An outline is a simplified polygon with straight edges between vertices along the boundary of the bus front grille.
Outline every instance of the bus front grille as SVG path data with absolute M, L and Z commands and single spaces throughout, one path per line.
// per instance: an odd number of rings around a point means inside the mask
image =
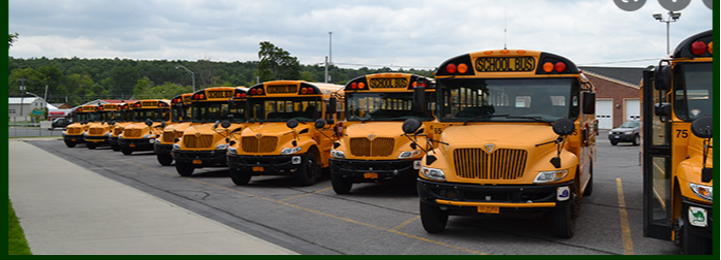
M 72 135 L 80 135 L 82 132 L 83 131 L 82 128 L 76 127 L 74 128 L 68 128 L 67 130 L 67 134 Z
M 198 137 L 194 135 L 185 135 L 183 138 L 183 142 L 185 147 L 188 148 L 199 148 L 204 149 L 211 148 L 213 141 L 213 136 L 211 135 L 201 135 Z
M 278 141 L 277 137 L 268 136 L 264 136 L 259 139 L 255 137 L 242 137 L 242 148 L 244 152 L 249 153 L 271 153 L 276 150 L 276 148 Z
M 90 128 L 88 132 L 89 132 L 89 135 L 103 135 L 104 133 L 104 128 Z
M 351 138 L 350 143 L 350 149 L 351 153 L 355 156 L 374 157 L 386 157 L 392 155 L 395 143 L 395 139 L 391 138 L 376 138 L 372 141 L 367 138 L 363 137 L 364 138 Z
M 164 131 L 162 137 L 162 142 L 165 143 L 175 143 L 175 137 L 176 139 L 175 132 L 173 131 Z
M 469 179 L 494 180 L 514 180 L 522 178 L 527 160 L 527 151 L 523 150 L 507 149 L 499 149 L 490 154 L 482 149 L 456 149 L 453 154 L 453 158 L 456 172 L 459 177 Z
M 126 129 L 123 133 L 123 137 L 126 138 L 140 138 L 142 133 L 142 129 Z

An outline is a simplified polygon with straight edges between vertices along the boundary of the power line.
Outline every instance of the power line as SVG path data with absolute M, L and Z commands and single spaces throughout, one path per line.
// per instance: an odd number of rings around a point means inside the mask
M 578 64 L 578 66 L 600 65 L 609 64 L 629 63 L 640 62 L 653 61 L 657 61 L 661 59 L 659 58 L 653 58 L 649 59 L 644 59 L 634 60 L 616 61 L 602 62 L 592 63 Z

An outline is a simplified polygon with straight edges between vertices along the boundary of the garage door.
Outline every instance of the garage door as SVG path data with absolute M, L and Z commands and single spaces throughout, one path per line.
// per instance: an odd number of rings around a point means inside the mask
M 638 99 L 626 99 L 625 102 L 625 113 L 626 117 L 625 120 L 640 120 L 640 100 Z
M 599 121 L 599 129 L 613 129 L 613 100 L 597 100 L 596 105 L 596 116 Z

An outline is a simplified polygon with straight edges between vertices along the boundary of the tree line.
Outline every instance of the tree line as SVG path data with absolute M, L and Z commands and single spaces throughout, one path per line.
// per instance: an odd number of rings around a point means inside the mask
M 27 59 L 8 57 L 8 96 L 13 97 L 21 96 L 20 85 L 24 83 L 25 91 L 43 97 L 47 88 L 47 102 L 52 103 L 66 103 L 73 106 L 98 99 L 117 99 L 121 100 L 163 98 L 168 99 L 181 94 L 192 92 L 194 77 L 196 90 L 212 87 L 227 86 L 245 86 L 250 87 L 260 82 L 282 79 L 289 80 L 304 80 L 312 82 L 324 82 L 325 72 L 325 65 L 303 65 L 287 51 L 268 42 L 260 42 L 259 61 L 248 61 L 222 62 L 207 60 L 190 61 L 178 60 L 151 60 L 109 59 L 57 58 L 49 59 L 44 57 Z M 358 76 L 375 73 L 399 72 L 388 68 L 373 69 L 365 67 L 357 69 L 341 68 L 331 65 L 329 69 L 329 82 L 343 84 Z M 404 72 L 426 75 L 431 75 L 433 71 L 412 69 Z M 13 38 L 17 41 L 17 35 L 11 35 L 8 46 L 12 48 Z M 187 68 L 192 74 L 179 66 Z

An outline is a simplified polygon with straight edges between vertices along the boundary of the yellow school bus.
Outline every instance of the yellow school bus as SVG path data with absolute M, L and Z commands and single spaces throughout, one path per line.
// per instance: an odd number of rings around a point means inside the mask
M 684 254 L 712 254 L 713 226 L 713 158 L 712 141 L 714 108 L 713 103 L 713 30 L 708 30 L 685 39 L 676 49 L 670 58 L 662 60 L 655 68 L 644 71 L 641 90 L 642 110 L 642 135 L 644 190 L 644 236 L 674 241 Z
M 362 76 L 348 82 L 345 87 L 346 121 L 341 123 L 343 131 L 331 154 L 330 165 L 332 187 L 337 194 L 347 194 L 354 183 L 373 182 L 385 182 L 393 180 L 411 180 L 413 185 L 418 174 L 423 147 L 413 146 L 411 140 L 403 136 L 402 125 L 407 118 L 418 118 L 429 131 L 434 119 L 435 95 L 435 83 L 433 79 L 417 75 L 398 73 L 384 73 Z M 423 97 L 416 97 L 416 89 L 420 90 Z M 425 139 L 419 141 L 425 144 Z
M 154 150 L 156 154 L 157 160 L 162 166 L 168 166 L 172 164 L 173 160 L 172 149 L 177 139 L 181 137 L 183 132 L 193 124 L 191 120 L 192 115 L 191 112 L 191 97 L 194 93 L 187 93 L 185 94 L 179 95 L 171 99 L 171 122 L 174 123 L 165 127 L 161 136 L 154 142 Z
M 100 145 L 110 145 L 110 137 L 112 134 L 113 126 L 111 122 L 123 121 L 122 113 L 122 109 L 123 104 L 115 103 L 105 103 L 107 104 L 98 105 L 96 113 L 99 123 L 95 123 L 89 126 L 88 130 L 83 134 L 86 145 L 88 149 L 96 149 Z
M 249 90 L 247 103 L 248 125 L 241 132 L 240 141 L 230 147 L 228 151 L 228 164 L 232 181 L 237 185 L 247 185 L 252 176 L 267 175 L 292 175 L 299 185 L 313 185 L 321 174 L 321 169 L 329 166 L 330 151 L 334 142 L 332 127 L 327 128 L 327 123 L 333 126 L 343 116 L 336 111 L 337 103 L 342 94 L 343 86 L 333 84 L 298 81 L 271 81 L 254 86 Z
M 97 122 L 97 105 L 84 105 L 77 108 L 73 113 L 72 117 L 73 123 L 67 126 L 64 130 L 62 134 L 65 143 L 67 147 L 71 148 L 75 147 L 79 143 L 85 143 L 84 134 L 92 123 Z
M 112 150 L 117 152 L 121 150 L 120 146 L 118 143 L 119 136 L 123 131 L 125 127 L 136 122 L 133 122 L 131 104 L 137 101 L 131 100 L 120 104 L 120 116 L 118 120 L 109 122 L 111 128 L 108 141 Z
M 141 100 L 132 104 L 132 109 L 133 121 L 136 122 L 125 127 L 123 131 L 119 136 L 118 143 L 121 148 L 121 152 L 125 155 L 130 155 L 135 151 L 145 151 L 149 150 L 154 151 L 154 145 L 156 138 L 162 134 L 162 130 L 170 123 L 171 113 L 169 100 Z
M 181 138 L 173 146 L 173 158 L 176 162 L 176 171 L 182 176 L 191 176 L 196 168 L 213 167 L 227 167 L 226 163 L 227 159 L 226 153 L 230 142 L 234 139 L 232 135 L 240 131 L 246 122 L 245 110 L 246 88 L 238 87 L 217 87 L 202 90 L 193 94 L 191 98 L 191 104 L 194 124 L 183 132 Z
M 422 160 L 417 185 L 420 201 L 420 210 L 423 227 L 429 234 L 444 231 L 449 215 L 470 214 L 482 214 L 503 217 L 523 216 L 551 211 L 555 235 L 566 238 L 573 237 L 578 206 L 582 197 L 591 194 L 596 145 L 597 123 L 595 116 L 595 89 L 573 62 L 564 57 L 541 51 L 503 49 L 469 53 L 447 60 L 436 70 L 437 121 L 432 127 L 433 137 L 428 142 L 432 147 Z M 422 125 L 418 119 L 407 119 L 402 128 L 409 137 L 428 134 L 418 130 Z

